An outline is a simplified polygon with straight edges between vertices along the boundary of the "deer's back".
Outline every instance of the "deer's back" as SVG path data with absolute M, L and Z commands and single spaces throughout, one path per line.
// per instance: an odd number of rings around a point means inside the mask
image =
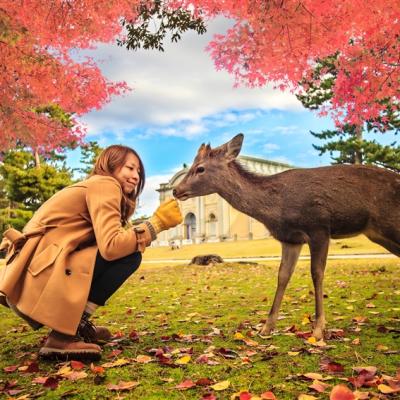
M 275 196 L 271 201 L 275 204 L 276 209 L 272 217 L 268 221 L 267 225 L 275 237 L 282 241 L 298 241 L 283 237 L 290 232 L 293 237 L 308 235 L 312 230 L 323 228 L 328 230 L 334 238 L 360 233 L 376 222 L 386 223 L 390 220 L 400 222 L 400 175 L 377 167 L 346 165 L 338 165 L 318 168 L 288 170 L 272 177 L 270 185 Z

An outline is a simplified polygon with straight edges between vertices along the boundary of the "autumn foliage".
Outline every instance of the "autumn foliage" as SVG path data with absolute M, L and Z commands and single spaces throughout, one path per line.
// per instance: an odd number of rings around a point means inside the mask
M 299 81 L 311 74 L 316 60 L 340 52 L 336 64 L 338 73 L 331 105 L 321 112 L 326 113 L 331 111 L 337 122 L 345 122 L 357 125 L 379 115 L 383 108 L 382 101 L 388 99 L 398 106 L 400 97 L 399 89 L 400 43 L 400 3 L 396 0 L 273 0 L 269 1 L 259 0 L 226 1 L 208 0 L 189 1 L 185 0 L 178 3 L 195 3 L 199 11 L 211 15 L 222 14 L 235 20 L 235 25 L 224 35 L 217 35 L 208 47 L 218 69 L 224 69 L 234 74 L 237 84 L 246 84 L 252 86 L 261 86 L 269 82 L 275 82 L 280 89 L 290 88 L 294 90 L 299 88 Z
M 399 109 L 399 85 L 400 5 L 398 0 L 240 0 L 165 0 L 163 5 L 174 8 L 185 8 L 206 20 L 223 14 L 236 22 L 226 34 L 215 36 L 208 49 L 218 69 L 225 69 L 234 75 L 236 84 L 259 86 L 272 82 L 282 89 L 300 90 L 299 82 L 311 76 L 316 60 L 338 53 L 335 67 L 338 72 L 330 103 L 322 110 L 323 115 L 330 112 L 338 123 L 360 124 L 364 121 L 378 118 L 388 101 Z M 38 112 L 36 108 L 56 104 L 66 112 L 79 116 L 110 101 L 111 96 L 121 94 L 127 90 L 126 84 L 107 81 L 92 58 L 79 59 L 73 51 L 92 47 L 101 42 L 113 42 L 122 36 L 122 21 L 138 22 L 137 5 L 154 3 L 137 0 L 77 0 L 72 2 L 63 0 L 32 0 L 18 1 L 0 0 L 0 94 L 2 99 L 0 109 L 0 145 L 2 149 L 15 145 L 17 139 L 35 148 L 52 148 L 81 138 L 83 131 L 76 125 L 72 128 L 53 119 L 43 112 Z
M 107 42 L 114 39 L 122 31 L 119 19 L 122 15 L 133 19 L 131 1 L 82 0 L 71 2 L 60 0 L 45 1 L 39 0 L 14 1 L 0 0 L 0 94 L 1 98 L 0 113 L 0 148 L 14 147 L 18 140 L 35 149 L 44 150 L 80 140 L 83 133 L 78 125 L 67 126 L 49 117 L 47 113 L 37 112 L 37 108 L 57 103 L 65 112 L 79 116 L 108 102 L 113 94 L 122 94 L 127 88 L 125 83 L 112 83 L 106 80 L 93 60 L 89 58 L 82 60 L 73 57 L 72 50 L 90 48 L 97 42 Z

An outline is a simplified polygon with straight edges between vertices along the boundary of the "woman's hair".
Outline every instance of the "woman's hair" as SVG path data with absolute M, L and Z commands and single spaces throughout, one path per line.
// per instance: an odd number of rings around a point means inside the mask
M 135 210 L 137 199 L 143 189 L 145 182 L 145 170 L 141 159 L 136 151 L 129 147 L 121 145 L 111 145 L 101 152 L 96 161 L 92 172 L 89 176 L 98 175 L 113 176 L 114 172 L 123 166 L 129 153 L 133 154 L 139 161 L 139 182 L 136 188 L 132 193 L 128 194 L 123 193 L 121 204 L 121 216 L 124 223 L 126 223 Z

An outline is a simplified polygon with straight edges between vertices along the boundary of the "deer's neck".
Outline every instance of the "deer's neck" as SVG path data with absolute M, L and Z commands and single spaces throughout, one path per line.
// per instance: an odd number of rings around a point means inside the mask
M 230 170 L 230 176 L 220 186 L 219 194 L 236 209 L 256 219 L 263 221 L 274 201 L 275 194 L 272 188 L 271 176 L 259 176 L 243 170 L 242 168 L 236 165 L 233 165 Z

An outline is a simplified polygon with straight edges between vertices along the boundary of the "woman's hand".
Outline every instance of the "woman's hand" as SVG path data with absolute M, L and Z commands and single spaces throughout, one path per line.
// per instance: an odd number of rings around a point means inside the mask
M 175 199 L 170 199 L 163 202 L 158 208 L 153 215 L 149 220 L 149 221 L 153 226 L 156 232 L 157 233 L 170 228 L 174 227 L 182 222 L 183 218 L 178 204 Z

